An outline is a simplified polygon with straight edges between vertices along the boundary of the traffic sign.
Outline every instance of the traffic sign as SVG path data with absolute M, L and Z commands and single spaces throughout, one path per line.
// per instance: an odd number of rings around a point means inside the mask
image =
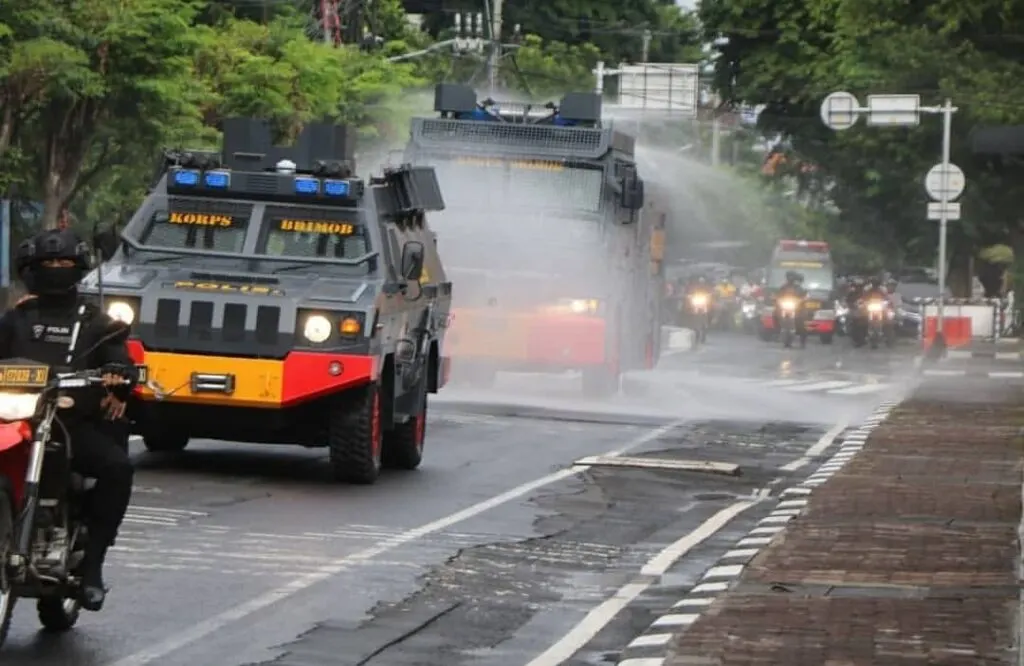
M 859 103 L 855 96 L 847 92 L 840 91 L 829 94 L 823 101 L 820 108 L 820 115 L 824 124 L 832 130 L 842 130 L 851 128 L 857 123 L 858 117 Z
M 875 126 L 903 126 L 918 125 L 920 121 L 920 96 L 916 94 L 891 94 L 889 95 L 869 95 L 867 99 L 868 105 L 868 124 Z
M 929 196 L 936 201 L 951 201 L 963 194 L 965 187 L 965 174 L 956 164 L 945 164 L 939 163 L 932 167 L 927 174 L 925 181 L 925 189 Z
M 944 218 L 948 221 L 953 221 L 961 219 L 961 204 L 958 202 L 929 202 L 927 205 L 927 215 L 929 220 L 940 220 Z

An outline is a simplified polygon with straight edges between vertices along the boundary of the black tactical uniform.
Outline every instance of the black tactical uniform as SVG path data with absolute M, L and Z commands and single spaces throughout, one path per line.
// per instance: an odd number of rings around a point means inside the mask
M 88 249 L 71 230 L 54 230 L 41 233 L 18 247 L 17 264 L 20 275 L 33 298 L 24 301 L 0 317 L 0 358 L 25 358 L 53 366 L 74 369 L 101 368 L 107 373 L 123 377 L 134 383 L 139 378 L 124 343 L 124 335 L 111 335 L 116 328 L 112 319 L 79 300 L 77 285 L 88 267 Z M 79 571 L 83 581 L 81 603 L 88 610 L 100 610 L 105 597 L 102 569 L 107 550 L 113 543 L 128 506 L 133 482 L 133 468 L 126 451 L 110 436 L 111 428 L 99 406 L 106 389 L 95 389 L 95 393 L 83 394 L 76 398 L 75 408 L 61 412 L 60 419 L 71 438 L 73 468 L 83 476 L 96 479 L 95 487 L 90 491 L 86 519 L 89 535 L 85 558 Z M 72 360 L 68 362 L 74 327 L 79 320 L 81 325 Z M 127 388 L 117 397 L 126 399 Z
M 802 327 L 805 319 L 805 314 L 800 304 L 806 297 L 807 293 L 802 285 L 803 275 L 792 271 L 786 273 L 786 281 L 777 291 L 775 295 L 775 315 L 778 319 L 778 300 L 788 297 L 794 298 L 799 302 L 795 313 L 795 318 L 798 328 Z

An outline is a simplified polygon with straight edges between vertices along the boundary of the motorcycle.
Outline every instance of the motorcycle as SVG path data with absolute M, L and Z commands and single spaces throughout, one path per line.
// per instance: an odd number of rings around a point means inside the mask
M 50 631 L 67 631 L 75 625 L 80 613 L 79 596 L 81 581 L 76 571 L 82 560 L 88 536 L 82 510 L 88 497 L 91 482 L 70 470 L 70 439 L 57 417 L 59 411 L 73 408 L 76 399 L 69 392 L 105 384 L 100 370 L 52 373 L 50 367 L 15 358 L 0 365 L 0 647 L 6 639 L 16 601 L 20 599 L 35 599 L 40 623 Z
M 867 339 L 872 349 L 877 349 L 880 342 L 884 342 L 887 346 L 891 347 L 893 343 L 893 337 L 889 320 L 893 315 L 886 301 L 879 299 L 869 299 L 865 305 L 868 320 Z
M 708 294 L 701 292 L 690 295 L 690 307 L 692 316 L 694 320 L 694 327 L 696 343 L 701 344 L 705 343 L 709 324 L 709 298 Z
M 791 348 L 795 337 L 799 336 L 800 344 L 801 348 L 806 347 L 807 336 L 806 331 L 799 327 L 797 321 L 798 311 L 800 303 L 799 299 L 791 297 L 784 297 L 778 300 L 779 312 L 779 326 L 782 343 L 785 348 Z
M 756 300 L 751 298 L 741 300 L 740 308 L 737 312 L 737 327 L 747 333 L 753 333 L 756 329 L 758 322 L 758 304 Z

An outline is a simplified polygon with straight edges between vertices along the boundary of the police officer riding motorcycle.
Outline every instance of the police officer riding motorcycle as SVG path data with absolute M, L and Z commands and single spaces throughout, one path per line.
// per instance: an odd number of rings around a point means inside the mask
M 894 343 L 894 319 L 895 313 L 891 305 L 889 293 L 884 285 L 884 279 L 880 277 L 874 277 L 869 280 L 862 294 L 861 309 L 866 327 L 866 337 L 872 349 L 876 349 L 881 341 L 890 346 Z M 860 344 L 864 344 L 862 338 Z
M 708 329 L 710 325 L 711 309 L 713 304 L 711 284 L 704 276 L 693 276 L 688 282 L 684 293 L 687 318 L 691 328 L 695 331 L 696 343 L 705 343 Z
M 784 346 L 790 348 L 795 337 L 799 338 L 801 347 L 806 347 L 807 333 L 804 323 L 805 317 L 803 306 L 807 293 L 802 284 L 804 276 L 794 271 L 787 271 L 786 276 L 786 282 L 776 291 L 775 298 L 774 316 L 776 327 L 779 332 Z
M 69 229 L 47 230 L 22 243 L 15 254 L 18 273 L 30 293 L 0 318 L 0 359 L 28 359 L 57 371 L 76 372 L 96 369 L 95 384 L 81 390 L 69 409 L 63 409 L 55 419 L 54 440 L 63 443 L 70 439 L 70 467 L 82 477 L 94 480 L 94 486 L 85 494 L 81 513 L 86 532 L 84 556 L 73 572 L 78 580 L 77 601 L 85 610 L 100 611 L 108 594 L 103 578 L 104 563 L 126 513 L 132 489 L 133 468 L 127 452 L 112 435 L 111 423 L 123 418 L 126 400 L 139 376 L 126 348 L 127 327 L 114 321 L 79 297 L 77 286 L 89 268 L 89 248 Z M 41 485 L 46 485 L 45 466 Z

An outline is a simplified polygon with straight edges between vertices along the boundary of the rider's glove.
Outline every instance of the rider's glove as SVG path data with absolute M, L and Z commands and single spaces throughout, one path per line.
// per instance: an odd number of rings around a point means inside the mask
M 108 363 L 99 368 L 102 375 L 111 375 L 122 378 L 128 381 L 129 385 L 133 385 L 138 379 L 137 371 L 134 367 L 123 363 Z

